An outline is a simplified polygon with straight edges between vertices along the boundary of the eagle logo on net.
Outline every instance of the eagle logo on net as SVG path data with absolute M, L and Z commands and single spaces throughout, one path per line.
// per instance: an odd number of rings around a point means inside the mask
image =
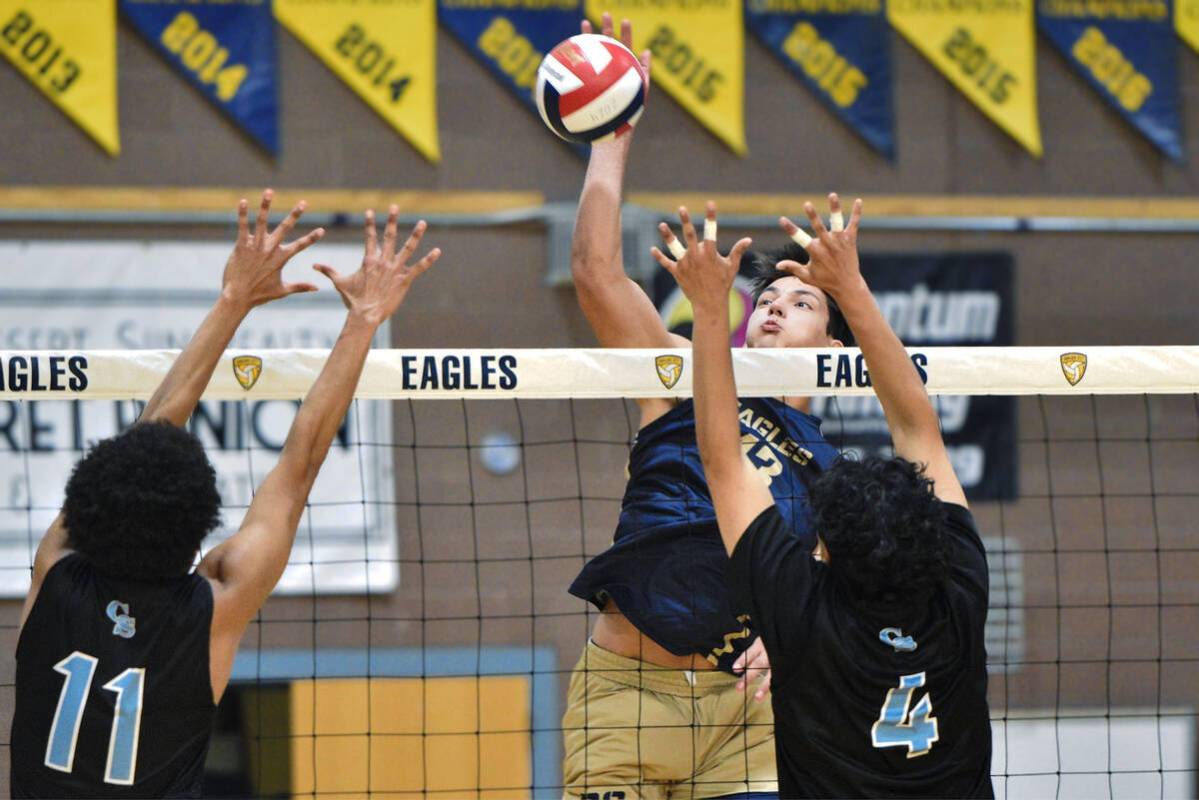
M 232 362 L 233 372 L 238 383 L 244 390 L 249 391 L 256 383 L 262 374 L 263 362 L 260 357 L 247 355 L 234 357 Z
M 1071 386 L 1076 386 L 1082 381 L 1086 371 L 1087 365 L 1087 358 L 1086 354 L 1077 352 L 1069 352 L 1060 355 L 1060 364 L 1065 378 Z
M 655 366 L 658 377 L 665 389 L 671 389 L 678 383 L 683 371 L 683 357 L 676 355 L 660 355 L 655 358 Z

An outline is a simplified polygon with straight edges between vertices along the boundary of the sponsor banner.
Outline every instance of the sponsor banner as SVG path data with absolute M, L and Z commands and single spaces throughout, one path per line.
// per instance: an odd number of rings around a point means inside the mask
M 747 0 L 745 9 L 747 26 L 852 129 L 878 151 L 890 158 L 895 153 L 892 87 L 890 32 L 883 8 L 883 0 Z
M 185 4 L 175 0 L 120 0 L 121 10 L 132 25 L 172 66 L 254 140 L 273 155 L 278 151 L 277 94 L 275 33 L 269 0 L 194 0 Z
M 1049 40 L 1104 98 L 1143 135 L 1165 154 L 1176 160 L 1183 158 L 1176 51 L 1171 0 L 1106 0 L 1102 3 L 1090 3 L 1079 0 L 1040 0 L 1038 7 L 1038 24 Z
M 658 0 L 651 4 L 637 0 L 586 0 L 586 15 L 598 26 L 603 11 L 609 11 L 616 22 L 625 17 L 633 23 L 634 53 L 649 49 L 652 54 L 652 80 L 655 87 L 663 89 L 734 152 L 743 156 L 747 153 L 744 125 L 744 37 L 742 0 Z
M 436 68 L 435 64 L 436 18 L 435 0 L 274 0 L 275 17 L 348 86 L 432 163 L 440 160 L 436 110 Z
M 1032 0 L 979 0 L 970 4 L 947 0 L 888 0 L 887 11 L 891 24 L 957 88 L 994 122 L 1035 156 L 1043 154 L 1036 100 L 1035 37 Z
M 90 443 L 115 434 L 134 422 L 142 404 L 118 398 L 148 398 L 173 361 L 178 349 L 188 340 L 215 300 L 230 246 L 208 242 L 0 242 L 0 260 L 8 276 L 0 304 L 0 596 L 24 596 L 34 547 L 61 506 L 63 488 L 74 463 Z M 330 349 L 346 315 L 337 293 L 323 287 L 319 293 L 288 298 L 255 309 L 236 334 L 227 357 L 218 364 L 213 384 L 232 387 L 222 398 L 206 397 L 189 425 L 205 446 L 216 470 L 223 503 L 222 526 L 205 544 L 206 550 L 236 530 L 255 489 L 275 463 L 298 406 L 296 393 L 286 398 L 260 398 L 255 391 L 271 378 L 276 365 L 269 348 L 284 346 Z M 391 591 L 399 578 L 394 512 L 394 469 L 389 447 L 372 446 L 391 443 L 391 408 L 385 403 L 354 403 L 334 442 L 315 486 L 280 593 L 358 593 Z M 323 244 L 320 259 L 350 268 L 361 260 L 361 246 Z M 309 262 L 287 266 L 286 280 L 309 280 Z M 307 383 L 315 380 L 324 358 L 307 365 Z
M 510 91 L 540 120 L 533 95 L 539 65 L 546 54 L 562 41 L 579 33 L 583 14 L 581 0 L 456 0 L 438 0 L 438 13 L 442 24 Z M 586 147 L 573 147 L 575 151 L 581 154 L 588 152 Z
M 1014 340 L 1013 261 L 1007 253 L 956 253 L 941 255 L 863 255 L 863 272 L 888 322 L 908 348 L 1010 346 Z M 969 497 L 978 500 L 1012 499 L 1016 494 L 1016 405 L 1013 397 L 962 394 L 934 397 L 947 449 L 958 476 Z M 814 397 L 812 412 L 825 419 L 824 434 L 837 448 L 882 455 L 891 454 L 891 438 L 881 405 L 875 397 L 840 398 Z M 858 372 L 865 364 L 853 361 L 853 383 L 861 382 Z M 928 367 L 914 354 L 913 363 L 924 374 Z M 848 367 L 838 364 L 842 375 Z
M 1197 52 L 1199 52 L 1199 0 L 1175 0 L 1175 23 L 1177 34 Z
M 25 0 L 0 0 L 0 52 L 35 86 L 104 149 L 111 156 L 119 156 L 116 62 L 116 0 L 40 0 L 36 3 Z

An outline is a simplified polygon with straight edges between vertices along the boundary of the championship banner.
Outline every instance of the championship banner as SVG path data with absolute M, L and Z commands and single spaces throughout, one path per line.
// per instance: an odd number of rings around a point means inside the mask
M 1013 344 L 1014 311 L 1012 286 L 1013 262 L 1007 253 L 963 253 L 942 255 L 862 255 L 862 269 L 880 307 L 893 329 L 910 350 L 950 347 L 972 350 Z M 972 499 L 1008 499 L 1016 496 L 1015 403 L 1011 397 L 965 394 L 936 397 L 935 401 L 949 453 L 963 485 Z M 872 394 L 850 397 L 813 396 L 812 413 L 823 418 L 825 438 L 839 449 L 876 454 L 888 449 L 891 440 L 881 406 Z M 670 332 L 691 338 L 693 314 L 689 303 L 668 272 L 659 269 L 652 284 L 655 303 Z M 807 394 L 823 388 L 844 389 L 870 387 L 862 358 L 845 350 L 817 364 L 815 387 L 809 384 Z M 730 342 L 736 349 L 744 347 L 750 315 L 754 308 L 752 287 L 753 263 L 744 263 L 730 294 Z M 750 395 L 740 375 L 737 382 L 743 394 Z M 766 350 L 750 349 L 755 357 Z M 792 393 L 802 385 L 796 380 Z
M 441 22 L 498 80 L 518 97 L 534 116 L 540 117 L 533 98 L 538 68 L 545 54 L 560 42 L 580 32 L 582 9 L 580 0 L 450 0 L 439 0 L 438 7 Z M 588 148 L 575 146 L 576 152 L 585 153 Z
M 268 0 L 194 0 L 185 4 L 177 0 L 120 0 L 121 10 L 136 30 L 181 74 L 255 141 L 274 156 L 278 151 L 276 56 L 274 24 Z
M 1038 21 L 1041 29 L 1053 44 L 1104 98 L 1143 135 L 1165 154 L 1176 160 L 1183 158 L 1175 39 L 1173 29 L 1171 0 L 1107 0 L 1103 3 L 1084 3 L 1077 0 L 1039 0 Z
M 744 38 L 742 0 L 656 0 L 652 4 L 639 0 L 586 0 L 586 14 L 597 26 L 604 11 L 610 12 L 615 22 L 627 17 L 633 24 L 633 51 L 638 54 L 648 48 L 652 54 L 652 82 L 655 87 L 663 89 L 733 151 L 743 157 L 747 152 L 744 125 Z
M 949 80 L 994 122 L 1035 156 L 1041 157 L 1042 149 L 1036 98 L 1035 37 L 1032 0 L 976 0 L 968 3 L 955 0 L 889 0 L 886 10 L 891 24 Z
M 748 27 L 849 126 L 879 152 L 892 159 L 895 151 L 890 40 L 890 33 L 880 0 L 747 0 L 746 9 Z
M 1199 53 L 1199 0 L 1175 0 L 1175 24 L 1178 35 L 1192 47 L 1195 51 Z
M 435 65 L 436 15 L 435 0 L 274 0 L 275 17 L 370 106 L 432 163 L 440 160 L 436 110 L 436 72 Z
M 116 0 L 40 0 L 36 3 L 25 0 L 0 0 L 0 52 L 33 84 L 103 148 L 111 157 L 119 155 L 116 64 Z

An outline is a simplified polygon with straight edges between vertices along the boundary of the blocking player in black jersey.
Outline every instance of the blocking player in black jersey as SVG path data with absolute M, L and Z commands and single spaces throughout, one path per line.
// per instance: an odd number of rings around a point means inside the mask
M 908 354 L 883 317 L 860 272 L 856 244 L 861 208 L 859 199 L 844 231 L 828 231 L 810 203 L 804 206 L 816 237 L 807 244 L 810 261 L 779 264 L 837 299 L 864 354 L 872 383 L 885 412 L 897 457 L 839 460 L 810 489 L 813 525 L 827 552 L 820 563 L 789 534 L 771 495 L 741 448 L 736 393 L 727 336 L 727 293 L 737 270 L 709 241 L 698 242 L 693 226 L 684 218 L 686 253 L 676 262 L 656 251 L 659 262 L 671 271 L 694 306 L 695 400 L 699 445 L 723 540 L 731 557 L 729 579 L 738 607 L 751 615 L 764 640 L 771 663 L 781 797 L 993 797 L 984 628 L 988 599 L 988 572 L 984 550 L 942 440 L 937 417 Z M 787 233 L 806 239 L 789 220 L 782 220 Z M 841 209 L 836 195 L 829 195 L 835 219 Z
M 75 468 L 67 484 L 63 509 L 38 546 L 17 648 L 16 699 L 11 742 L 11 785 L 13 797 L 198 797 L 215 708 L 225 690 L 241 635 L 283 574 L 310 489 L 347 410 L 377 327 L 398 308 L 414 279 L 439 257 L 438 249 L 408 267 L 425 228 L 420 222 L 401 250 L 396 253 L 396 208 L 392 206 L 381 250 L 377 249 L 373 216 L 367 213 L 366 252 L 360 271 L 344 277 L 325 265 L 316 267 L 332 281 L 348 309 L 345 325 L 322 371 L 298 411 L 277 464 L 260 486 L 238 532 L 205 555 L 194 572 L 190 571 L 203 539 L 218 524 L 220 504 L 214 472 L 199 442 L 183 429 L 240 322 L 254 306 L 316 286 L 284 283 L 279 273 L 288 260 L 324 235 L 319 228 L 290 245 L 283 242 L 304 210 L 303 202 L 272 232 L 266 224 L 272 193 L 264 193 L 255 228 L 249 231 L 246 200 L 240 203 L 238 239 L 224 271 L 220 298 L 175 362 L 132 429 L 94 445 Z

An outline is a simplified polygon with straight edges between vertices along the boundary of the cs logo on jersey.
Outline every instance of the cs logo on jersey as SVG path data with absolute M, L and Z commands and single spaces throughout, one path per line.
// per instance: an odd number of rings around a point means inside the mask
M 1084 377 L 1087 366 L 1087 357 L 1084 353 L 1074 352 L 1069 352 L 1060 355 L 1060 363 L 1064 376 L 1071 386 L 1078 385 Z
M 232 364 L 235 377 L 244 390 L 249 390 L 254 386 L 261 375 L 263 364 L 261 357 L 244 355 L 233 358 Z
M 881 630 L 879 635 L 880 641 L 892 647 L 898 652 L 911 652 L 917 649 L 917 644 L 911 636 L 905 636 L 900 628 L 889 627 Z
M 670 389 L 676 385 L 681 377 L 683 369 L 683 357 L 675 355 L 661 355 L 654 358 L 658 377 L 665 388 Z
M 128 615 L 130 609 L 128 605 L 113 599 L 107 606 L 107 617 L 114 622 L 113 635 L 128 639 L 133 638 L 136 632 L 135 627 L 136 619 Z

